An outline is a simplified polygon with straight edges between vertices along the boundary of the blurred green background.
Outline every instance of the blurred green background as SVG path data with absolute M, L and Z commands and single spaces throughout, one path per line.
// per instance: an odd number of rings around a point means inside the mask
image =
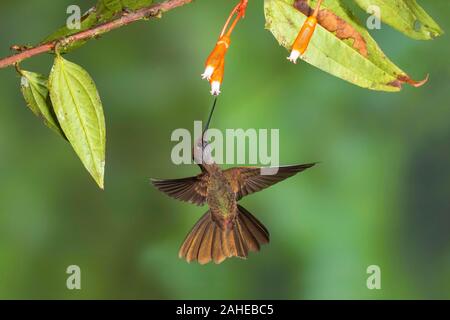
M 159 20 L 138 23 L 108 34 L 70 54 L 67 58 L 85 67 L 94 78 L 103 99 L 107 125 L 106 191 L 99 190 L 67 143 L 45 127 L 26 107 L 19 91 L 19 79 L 13 68 L 0 70 L 0 298 L 197 299 L 272 299 L 356 299 L 450 298 L 450 47 L 447 35 L 429 42 L 414 41 L 386 26 L 372 33 L 389 57 L 417 80 L 430 73 L 430 82 L 419 90 L 407 86 L 401 93 L 393 94 L 368 91 L 346 83 L 304 63 L 293 66 L 286 61 L 287 53 L 264 28 L 262 1 L 250 1 L 247 18 L 237 27 L 229 53 L 223 91 L 212 125 L 217 128 L 280 128 L 280 161 L 285 164 L 321 161 L 320 165 L 265 191 L 244 199 L 241 203 L 270 229 L 272 243 L 247 260 L 231 259 L 218 266 L 189 264 L 177 258 L 178 248 L 188 231 L 206 209 L 172 200 L 149 185 L 149 177 L 172 178 L 197 174 L 196 166 L 174 166 L 170 160 L 171 132 L 176 128 L 192 128 L 193 121 L 206 118 L 211 103 L 208 84 L 200 79 L 204 60 L 211 49 L 224 20 L 235 1 L 199 0 L 171 12 Z M 10 44 L 34 44 L 65 22 L 66 9 L 74 0 L 2 1 L 0 56 L 8 55 Z M 448 0 L 419 1 L 448 34 L 450 28 Z M 82 273 L 82 291 L 66 289 L 66 267 L 73 264 L 80 265 Z M 52 63 L 50 54 L 24 61 L 22 68 L 48 74 Z M 367 290 L 366 267 L 379 264 L 382 274 L 382 290 Z M 78 1 L 84 11 L 95 1 Z

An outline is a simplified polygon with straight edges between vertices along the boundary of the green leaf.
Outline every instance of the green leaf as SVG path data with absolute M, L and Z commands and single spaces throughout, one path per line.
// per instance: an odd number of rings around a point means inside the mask
M 367 11 L 370 6 L 378 6 L 381 13 L 381 20 L 406 35 L 414 39 L 421 40 L 430 40 L 443 34 L 442 30 L 439 26 L 415 0 L 354 0 L 360 7 Z
M 106 10 L 118 13 L 119 12 L 123 9 L 122 3 L 121 0 L 99 0 L 98 4 L 97 5 L 98 12 L 100 13 L 104 12 L 101 10 Z
M 121 0 L 99 0 L 96 7 L 97 15 L 99 22 L 105 22 L 111 19 L 124 9 L 122 5 Z
M 96 12 L 93 8 L 87 12 L 81 17 L 80 29 L 69 29 L 66 25 L 60 28 L 56 31 L 44 39 L 41 43 L 45 43 L 64 38 L 74 34 L 88 29 L 96 25 L 98 21 Z M 84 45 L 88 41 L 82 40 L 71 44 L 61 49 L 61 53 L 65 53 L 71 51 Z
M 97 15 L 100 22 L 108 21 L 109 20 L 125 9 L 133 10 L 137 10 L 147 6 L 151 5 L 153 1 L 151 0 L 99 0 L 96 7 Z
M 132 9 L 133 10 L 137 10 L 147 6 L 151 5 L 153 1 L 151 0 L 122 0 L 122 4 L 124 8 Z
M 393 92 L 401 90 L 402 83 L 406 82 L 416 86 L 422 84 L 415 82 L 405 73 L 387 58 L 367 31 L 356 18 L 344 5 L 341 0 L 325 0 L 322 5 L 321 18 L 326 20 L 320 21 L 330 29 L 340 24 L 339 30 L 329 30 L 318 24 L 309 46 L 303 57 L 303 60 L 333 75 L 356 85 L 373 90 L 388 91 Z M 265 0 L 266 28 L 270 30 L 279 43 L 289 50 L 307 16 L 294 7 L 294 0 Z M 310 1 L 314 8 L 316 1 Z
M 152 4 L 153 0 L 99 0 L 96 7 L 99 18 L 104 21 L 110 19 L 118 13 L 126 9 L 133 10 L 137 10 L 148 6 Z
M 111 20 L 126 8 L 133 10 L 137 10 L 152 4 L 153 0 L 99 0 L 96 5 L 87 11 L 81 18 L 81 29 L 70 29 L 65 25 L 60 28 L 45 38 L 41 43 L 45 43 L 70 36 L 71 35 L 84 31 L 97 25 Z M 60 49 L 60 53 L 66 53 L 80 47 L 85 44 L 88 40 L 81 40 Z
M 106 143 L 105 122 L 102 106 L 98 92 L 92 79 L 84 69 L 77 65 L 63 58 L 59 54 L 55 57 L 55 61 L 49 79 L 49 87 L 51 100 L 59 122 L 67 138 L 84 165 L 101 189 L 103 189 L 104 183 L 105 147 Z
M 47 78 L 42 75 L 32 72 L 20 70 L 21 76 L 21 85 L 20 83 L 21 90 L 28 107 L 34 114 L 42 119 L 45 125 L 65 138 L 57 119 L 50 101 L 49 99 L 48 84 Z

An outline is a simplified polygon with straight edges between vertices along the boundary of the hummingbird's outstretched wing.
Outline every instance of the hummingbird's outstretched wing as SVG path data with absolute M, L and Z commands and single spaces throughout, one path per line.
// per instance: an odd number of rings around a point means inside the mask
M 237 167 L 224 170 L 225 177 L 226 177 L 236 195 L 237 200 L 238 200 L 245 196 L 262 190 L 268 187 L 286 179 L 296 174 L 314 166 L 317 163 L 310 163 L 308 164 L 295 165 L 278 167 L 278 171 L 274 174 L 263 174 L 267 172 L 262 171 L 263 167 Z
M 203 173 L 196 176 L 178 179 L 167 179 L 163 180 L 157 179 L 151 179 L 152 184 L 161 191 L 165 193 L 171 197 L 179 200 L 192 203 L 200 206 L 204 205 L 206 200 L 207 190 L 208 174 Z

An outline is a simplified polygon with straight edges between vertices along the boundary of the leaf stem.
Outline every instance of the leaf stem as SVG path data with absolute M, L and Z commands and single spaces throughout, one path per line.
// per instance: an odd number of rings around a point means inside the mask
M 88 40 L 96 37 L 100 35 L 127 25 L 137 21 L 152 17 L 157 17 L 162 13 L 190 3 L 194 0 L 166 0 L 166 1 L 143 8 L 130 13 L 125 13 L 114 19 L 105 23 L 97 25 L 93 27 L 70 36 L 59 39 L 32 47 L 26 49 L 16 54 L 0 59 L 0 69 L 10 66 L 12 66 L 24 60 L 43 53 L 51 52 L 60 43 L 67 45 L 82 40 Z

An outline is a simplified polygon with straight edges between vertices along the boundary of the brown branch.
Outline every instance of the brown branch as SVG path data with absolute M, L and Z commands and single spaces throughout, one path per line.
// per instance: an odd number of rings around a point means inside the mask
M 155 17 L 163 13 L 192 2 L 194 0 L 167 0 L 161 3 L 157 3 L 130 13 L 124 13 L 116 19 L 110 21 L 72 35 L 33 47 L 27 48 L 16 54 L 5 58 L 0 59 L 0 69 L 3 68 L 14 65 L 21 61 L 40 54 L 52 51 L 58 43 L 61 43 L 67 45 L 78 41 L 91 39 L 110 31 L 146 18 Z

